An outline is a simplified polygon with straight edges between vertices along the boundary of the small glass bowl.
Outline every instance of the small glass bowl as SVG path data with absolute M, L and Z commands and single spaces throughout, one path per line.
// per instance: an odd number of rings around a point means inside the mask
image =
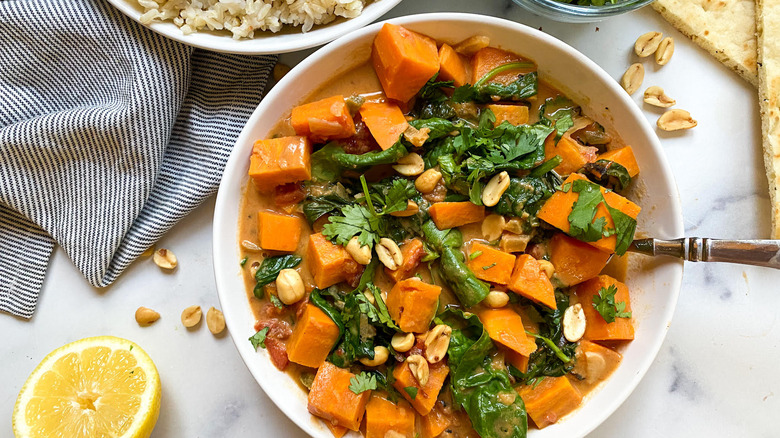
M 653 2 L 655 0 L 619 0 L 614 4 L 608 3 L 602 6 L 583 6 L 575 4 L 564 3 L 556 0 L 512 0 L 517 4 L 531 12 L 559 22 L 580 23 L 596 22 L 601 21 L 613 16 L 623 14 L 643 7 Z

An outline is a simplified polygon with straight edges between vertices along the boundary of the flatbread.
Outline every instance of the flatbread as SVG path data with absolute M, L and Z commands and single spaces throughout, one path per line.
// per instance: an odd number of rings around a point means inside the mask
M 758 83 L 757 73 L 756 16 L 754 0 L 658 0 L 651 4 L 666 20 L 725 65 L 735 71 L 755 87 Z
M 758 0 L 757 6 L 759 99 L 762 124 L 764 158 L 772 207 L 772 239 L 780 238 L 780 177 L 780 0 Z

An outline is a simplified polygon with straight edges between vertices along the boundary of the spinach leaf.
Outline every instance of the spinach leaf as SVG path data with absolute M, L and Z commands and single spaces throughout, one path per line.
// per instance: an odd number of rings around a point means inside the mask
M 442 278 L 453 291 L 464 306 L 470 307 L 480 302 L 486 297 L 490 290 L 489 286 L 477 278 L 465 263 L 465 257 L 460 250 L 462 239 L 461 233 L 456 229 L 439 230 L 433 222 L 429 220 L 422 227 L 422 232 L 427 244 L 440 255 L 440 273 Z
M 437 81 L 438 72 L 421 89 L 418 93 L 413 112 L 419 118 L 424 119 L 433 117 L 445 119 L 455 119 L 457 115 L 452 107 L 448 104 L 449 99 L 443 90 L 453 88 L 453 81 Z
M 309 301 L 321 310 L 336 324 L 339 329 L 339 337 L 343 336 L 345 329 L 340 312 L 323 298 L 321 294 L 321 290 L 317 289 L 314 289 L 309 296 Z
M 280 271 L 284 269 L 294 268 L 302 261 L 301 257 L 294 255 L 282 255 L 284 256 L 266 257 L 263 261 L 255 274 L 255 278 L 257 282 L 254 291 L 256 297 L 258 294 L 258 288 L 262 294 L 262 287 L 275 281 Z M 258 298 L 262 298 L 261 294 Z
M 541 105 L 539 111 L 539 120 L 543 123 L 551 127 L 555 128 L 556 132 L 555 140 L 556 144 L 563 134 L 567 131 L 574 125 L 573 118 L 580 114 L 580 108 L 569 99 L 564 96 L 556 96 L 558 97 L 546 99 L 544 104 Z
M 338 211 L 345 206 L 354 203 L 336 194 L 330 194 L 318 197 L 312 196 L 308 196 L 303 203 L 303 212 L 309 224 L 313 224 L 316 220 L 325 215 Z
M 466 85 L 456 88 L 452 97 L 452 101 L 461 103 L 472 101 L 478 103 L 486 103 L 495 101 L 494 97 L 498 97 L 498 100 L 522 100 L 534 96 L 538 93 L 538 75 L 535 71 L 523 75 L 519 75 L 517 80 L 507 85 L 496 82 L 489 82 L 484 79 L 490 77 L 492 72 L 505 67 L 510 66 L 517 69 L 518 65 L 506 64 L 498 67 L 486 75 L 474 85 Z
M 502 215 L 518 217 L 528 216 L 527 222 L 533 225 L 537 224 L 536 215 L 539 210 L 544 203 L 555 191 L 555 190 L 546 178 L 526 176 L 521 178 L 511 178 L 509 187 L 500 198 L 499 201 L 493 209 L 494 212 Z
M 397 141 L 393 146 L 386 150 L 369 152 L 362 154 L 352 154 L 346 153 L 341 145 L 337 142 L 330 142 L 317 151 L 311 154 L 312 175 L 312 179 L 319 181 L 337 181 L 344 170 L 357 170 L 367 168 L 375 165 L 395 163 L 399 159 L 408 153 L 406 148 L 401 141 Z
M 416 119 L 409 122 L 410 125 L 419 130 L 425 128 L 430 129 L 426 143 L 446 136 L 458 128 L 459 126 L 444 118 L 432 117 L 433 118 Z
M 631 183 L 631 177 L 625 167 L 614 161 L 600 159 L 593 163 L 587 163 L 583 169 L 586 176 L 591 180 L 604 187 L 618 191 L 624 190 Z
M 498 438 L 510 437 L 515 438 L 524 438 L 527 432 L 527 417 L 523 401 L 515 391 L 504 368 L 493 366 L 490 354 L 495 348 L 489 336 L 476 315 L 465 313 L 459 309 L 449 308 L 438 317 L 442 323 L 450 325 L 453 329 L 448 353 L 451 370 L 450 385 L 455 403 L 464 408 L 470 419 L 474 428 L 481 437 Z M 508 405 L 501 401 L 500 395 L 513 397 L 514 402 Z
M 437 81 L 438 76 L 438 72 L 431 78 L 430 78 L 417 94 L 418 98 L 430 101 L 439 101 L 446 100 L 447 97 L 442 88 L 453 88 L 454 81 Z
M 555 377 L 562 376 L 571 371 L 575 364 L 575 351 L 577 344 L 568 342 L 563 335 L 562 321 L 564 312 L 569 305 L 568 295 L 560 290 L 555 290 L 556 309 L 552 309 L 531 302 L 531 309 L 535 310 L 537 314 L 539 333 L 531 335 L 536 338 L 537 350 L 531 354 L 527 371 L 523 373 L 513 366 L 509 366 L 510 373 L 521 383 L 528 384 L 539 378 L 546 376 Z

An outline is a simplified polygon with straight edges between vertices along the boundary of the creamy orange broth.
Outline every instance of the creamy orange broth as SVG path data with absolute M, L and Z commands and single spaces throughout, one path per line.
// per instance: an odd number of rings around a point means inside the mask
M 310 228 L 297 205 L 284 209 L 275 205 L 272 194 L 261 194 L 251 180 L 247 179 L 241 201 L 238 242 L 248 241 L 257 244 L 257 216 L 259 211 L 271 211 L 283 214 L 295 214 L 300 217 L 304 228 L 296 253 L 304 258 L 298 267 L 308 294 L 315 287 L 309 270 L 306 250 L 309 234 L 321 231 L 322 223 L 316 223 Z M 329 82 L 300 103 L 310 102 L 340 94 L 346 96 L 361 95 L 368 100 L 381 94 L 381 86 L 370 63 L 364 63 Z M 260 264 L 265 256 L 281 255 L 285 253 L 270 251 L 255 252 L 242 249 L 242 255 L 246 260 L 243 271 L 248 302 L 257 320 L 264 321 L 274 318 L 292 327 L 295 319 L 295 305 L 287 307 L 281 311 L 274 309 L 267 297 L 275 291 L 273 283 L 265 287 L 265 299 L 259 300 L 252 294 L 255 283 L 252 267 Z M 445 405 L 445 411 L 452 416 L 452 424 L 440 437 L 478 437 L 464 411 L 450 409 L 451 395 L 446 383 L 438 402 Z M 570 373 L 565 375 L 572 384 L 584 396 L 602 383 L 618 365 L 620 361 L 608 361 L 607 372 L 597 380 L 581 380 Z M 458 304 L 454 294 L 445 284 L 432 278 L 427 266 L 424 262 L 415 271 L 424 281 L 442 286 L 439 310 L 447 305 Z M 549 97 L 555 97 L 563 94 L 540 79 L 538 96 L 531 99 L 530 118 L 529 123 L 537 123 L 539 106 Z M 604 272 L 621 281 L 626 277 L 626 258 L 615 256 Z M 289 114 L 285 114 L 283 119 L 269 132 L 268 138 L 296 135 L 290 123 Z M 465 249 L 472 241 L 485 241 L 482 237 L 479 223 L 461 227 Z M 315 370 L 290 362 L 286 370 L 297 380 L 311 378 Z M 384 297 L 393 284 L 380 265 L 374 283 L 381 289 Z M 523 307 L 514 306 L 522 318 L 528 330 L 537 330 L 536 324 L 531 321 Z M 613 133 L 612 148 L 624 145 Z M 577 303 L 576 294 L 570 294 L 570 306 Z M 493 285 L 491 289 L 506 291 L 506 287 Z M 351 290 L 348 285 L 340 284 L 340 288 Z

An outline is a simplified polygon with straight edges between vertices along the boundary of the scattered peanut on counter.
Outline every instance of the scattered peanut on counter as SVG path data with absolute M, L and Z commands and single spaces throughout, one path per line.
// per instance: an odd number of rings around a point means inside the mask
M 187 328 L 191 328 L 197 325 L 201 320 L 202 316 L 202 312 L 201 307 L 196 305 L 185 308 L 181 315 L 181 319 L 183 326 Z
M 206 319 L 207 325 L 212 334 L 217 335 L 224 331 L 225 327 L 225 321 L 223 313 L 219 310 L 213 307 L 210 307 L 207 313 Z
M 146 326 L 150 325 L 156 321 L 160 318 L 160 314 L 154 310 L 144 307 L 139 307 L 135 313 L 135 318 L 138 324 L 142 326 Z
M 162 269 L 168 270 L 172 270 L 176 268 L 178 263 L 175 254 L 171 251 L 164 248 L 160 248 L 154 252 L 154 256 L 153 259 L 155 264 Z
M 634 53 L 641 58 L 645 58 L 654 55 L 655 62 L 659 65 L 664 66 L 670 61 L 674 53 L 675 46 L 673 37 L 663 37 L 663 33 L 656 31 L 650 31 L 638 37 L 634 45 Z M 689 129 L 697 126 L 697 121 L 693 119 L 687 111 L 680 109 L 668 110 L 658 118 L 657 123 L 658 128 L 664 131 L 673 131 Z M 622 87 L 631 95 L 641 87 L 644 77 L 644 66 L 639 63 L 634 63 L 627 70 L 622 77 L 620 82 Z M 645 90 L 643 99 L 646 104 L 662 108 L 668 108 L 676 105 L 676 100 L 668 96 L 661 86 L 650 86 Z

